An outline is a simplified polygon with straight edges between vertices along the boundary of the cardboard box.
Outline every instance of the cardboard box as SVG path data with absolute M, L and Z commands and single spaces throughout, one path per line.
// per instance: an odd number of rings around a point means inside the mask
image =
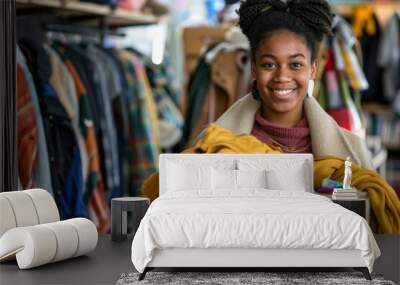
M 196 27 L 190 27 L 184 28 L 183 33 L 183 40 L 185 55 L 189 55 L 196 56 L 200 55 L 202 49 L 206 47 L 215 42 L 223 41 L 227 28 L 223 27 L 201 26 Z

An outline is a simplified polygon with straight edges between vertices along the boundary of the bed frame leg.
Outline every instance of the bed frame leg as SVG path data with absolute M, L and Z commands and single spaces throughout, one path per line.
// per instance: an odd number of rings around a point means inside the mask
M 354 270 L 360 271 L 362 272 L 366 280 L 372 280 L 371 276 L 367 267 L 358 267 L 353 269 L 356 269 Z
M 142 281 L 145 277 L 146 274 L 148 270 L 146 267 L 143 272 L 139 274 L 138 281 Z

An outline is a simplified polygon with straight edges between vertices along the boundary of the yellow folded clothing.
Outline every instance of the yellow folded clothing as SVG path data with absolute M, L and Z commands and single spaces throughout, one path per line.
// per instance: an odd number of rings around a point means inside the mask
M 353 163 L 352 168 L 353 173 L 352 186 L 361 191 L 368 192 L 373 214 L 372 222 L 371 226 L 375 233 L 400 234 L 400 201 L 392 187 L 380 176 L 375 172 L 370 170 L 364 169 Z M 253 136 L 245 134 L 236 136 L 229 131 L 215 125 L 210 125 L 206 130 L 202 139 L 198 141 L 194 147 L 185 150 L 183 153 L 259 153 L 277 154 L 282 153 L 279 148 L 271 147 L 263 143 Z M 344 159 L 331 156 L 314 158 L 314 187 L 319 188 L 323 179 L 326 177 L 336 180 L 343 180 L 344 170 Z M 159 182 L 158 179 L 158 173 L 154 173 L 144 182 L 142 190 L 143 195 L 153 200 L 158 197 Z
M 373 171 L 365 169 L 354 163 L 352 163 L 352 186 L 360 191 L 367 192 L 369 197 L 373 215 L 372 214 L 371 226 L 375 232 L 389 234 L 400 234 L 400 201 L 395 191 L 380 175 Z M 320 187 L 322 180 L 326 177 L 339 181 L 343 181 L 344 171 L 344 160 L 341 158 L 329 156 L 314 158 L 314 187 Z
M 230 154 L 239 153 L 249 153 L 247 154 L 255 153 L 253 154 L 262 153 L 274 153 L 278 154 L 282 152 L 280 148 L 271 147 L 265 144 L 257 139 L 253 136 L 248 134 L 235 135 L 230 131 L 213 124 L 211 124 L 206 130 L 204 136 L 196 143 L 194 147 L 185 150 L 183 153 L 232 153 Z

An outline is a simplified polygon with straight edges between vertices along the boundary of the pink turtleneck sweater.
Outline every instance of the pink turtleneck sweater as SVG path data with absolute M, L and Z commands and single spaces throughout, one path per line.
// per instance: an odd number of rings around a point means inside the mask
M 261 110 L 258 110 L 255 116 L 255 123 L 251 132 L 251 134 L 261 141 L 269 145 L 277 146 L 281 148 L 283 152 L 290 153 L 310 153 L 312 152 L 310 131 L 307 120 L 305 116 L 298 124 L 291 128 L 282 127 L 270 122 L 263 118 L 261 114 Z

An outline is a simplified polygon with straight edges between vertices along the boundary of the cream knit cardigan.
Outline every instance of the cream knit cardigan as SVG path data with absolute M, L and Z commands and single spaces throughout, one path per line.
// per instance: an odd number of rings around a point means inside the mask
M 313 155 L 316 157 L 331 155 L 343 158 L 350 156 L 354 162 L 365 168 L 373 169 L 370 154 L 366 146 L 365 140 L 358 136 L 338 126 L 335 120 L 326 113 L 313 96 L 307 96 L 304 100 L 304 108 L 310 129 Z M 247 94 L 232 105 L 215 123 L 220 126 L 231 131 L 236 135 L 243 134 L 250 134 L 253 128 L 256 113 L 259 108 L 261 103 L 253 98 L 252 94 Z M 203 136 L 202 132 L 199 137 Z

